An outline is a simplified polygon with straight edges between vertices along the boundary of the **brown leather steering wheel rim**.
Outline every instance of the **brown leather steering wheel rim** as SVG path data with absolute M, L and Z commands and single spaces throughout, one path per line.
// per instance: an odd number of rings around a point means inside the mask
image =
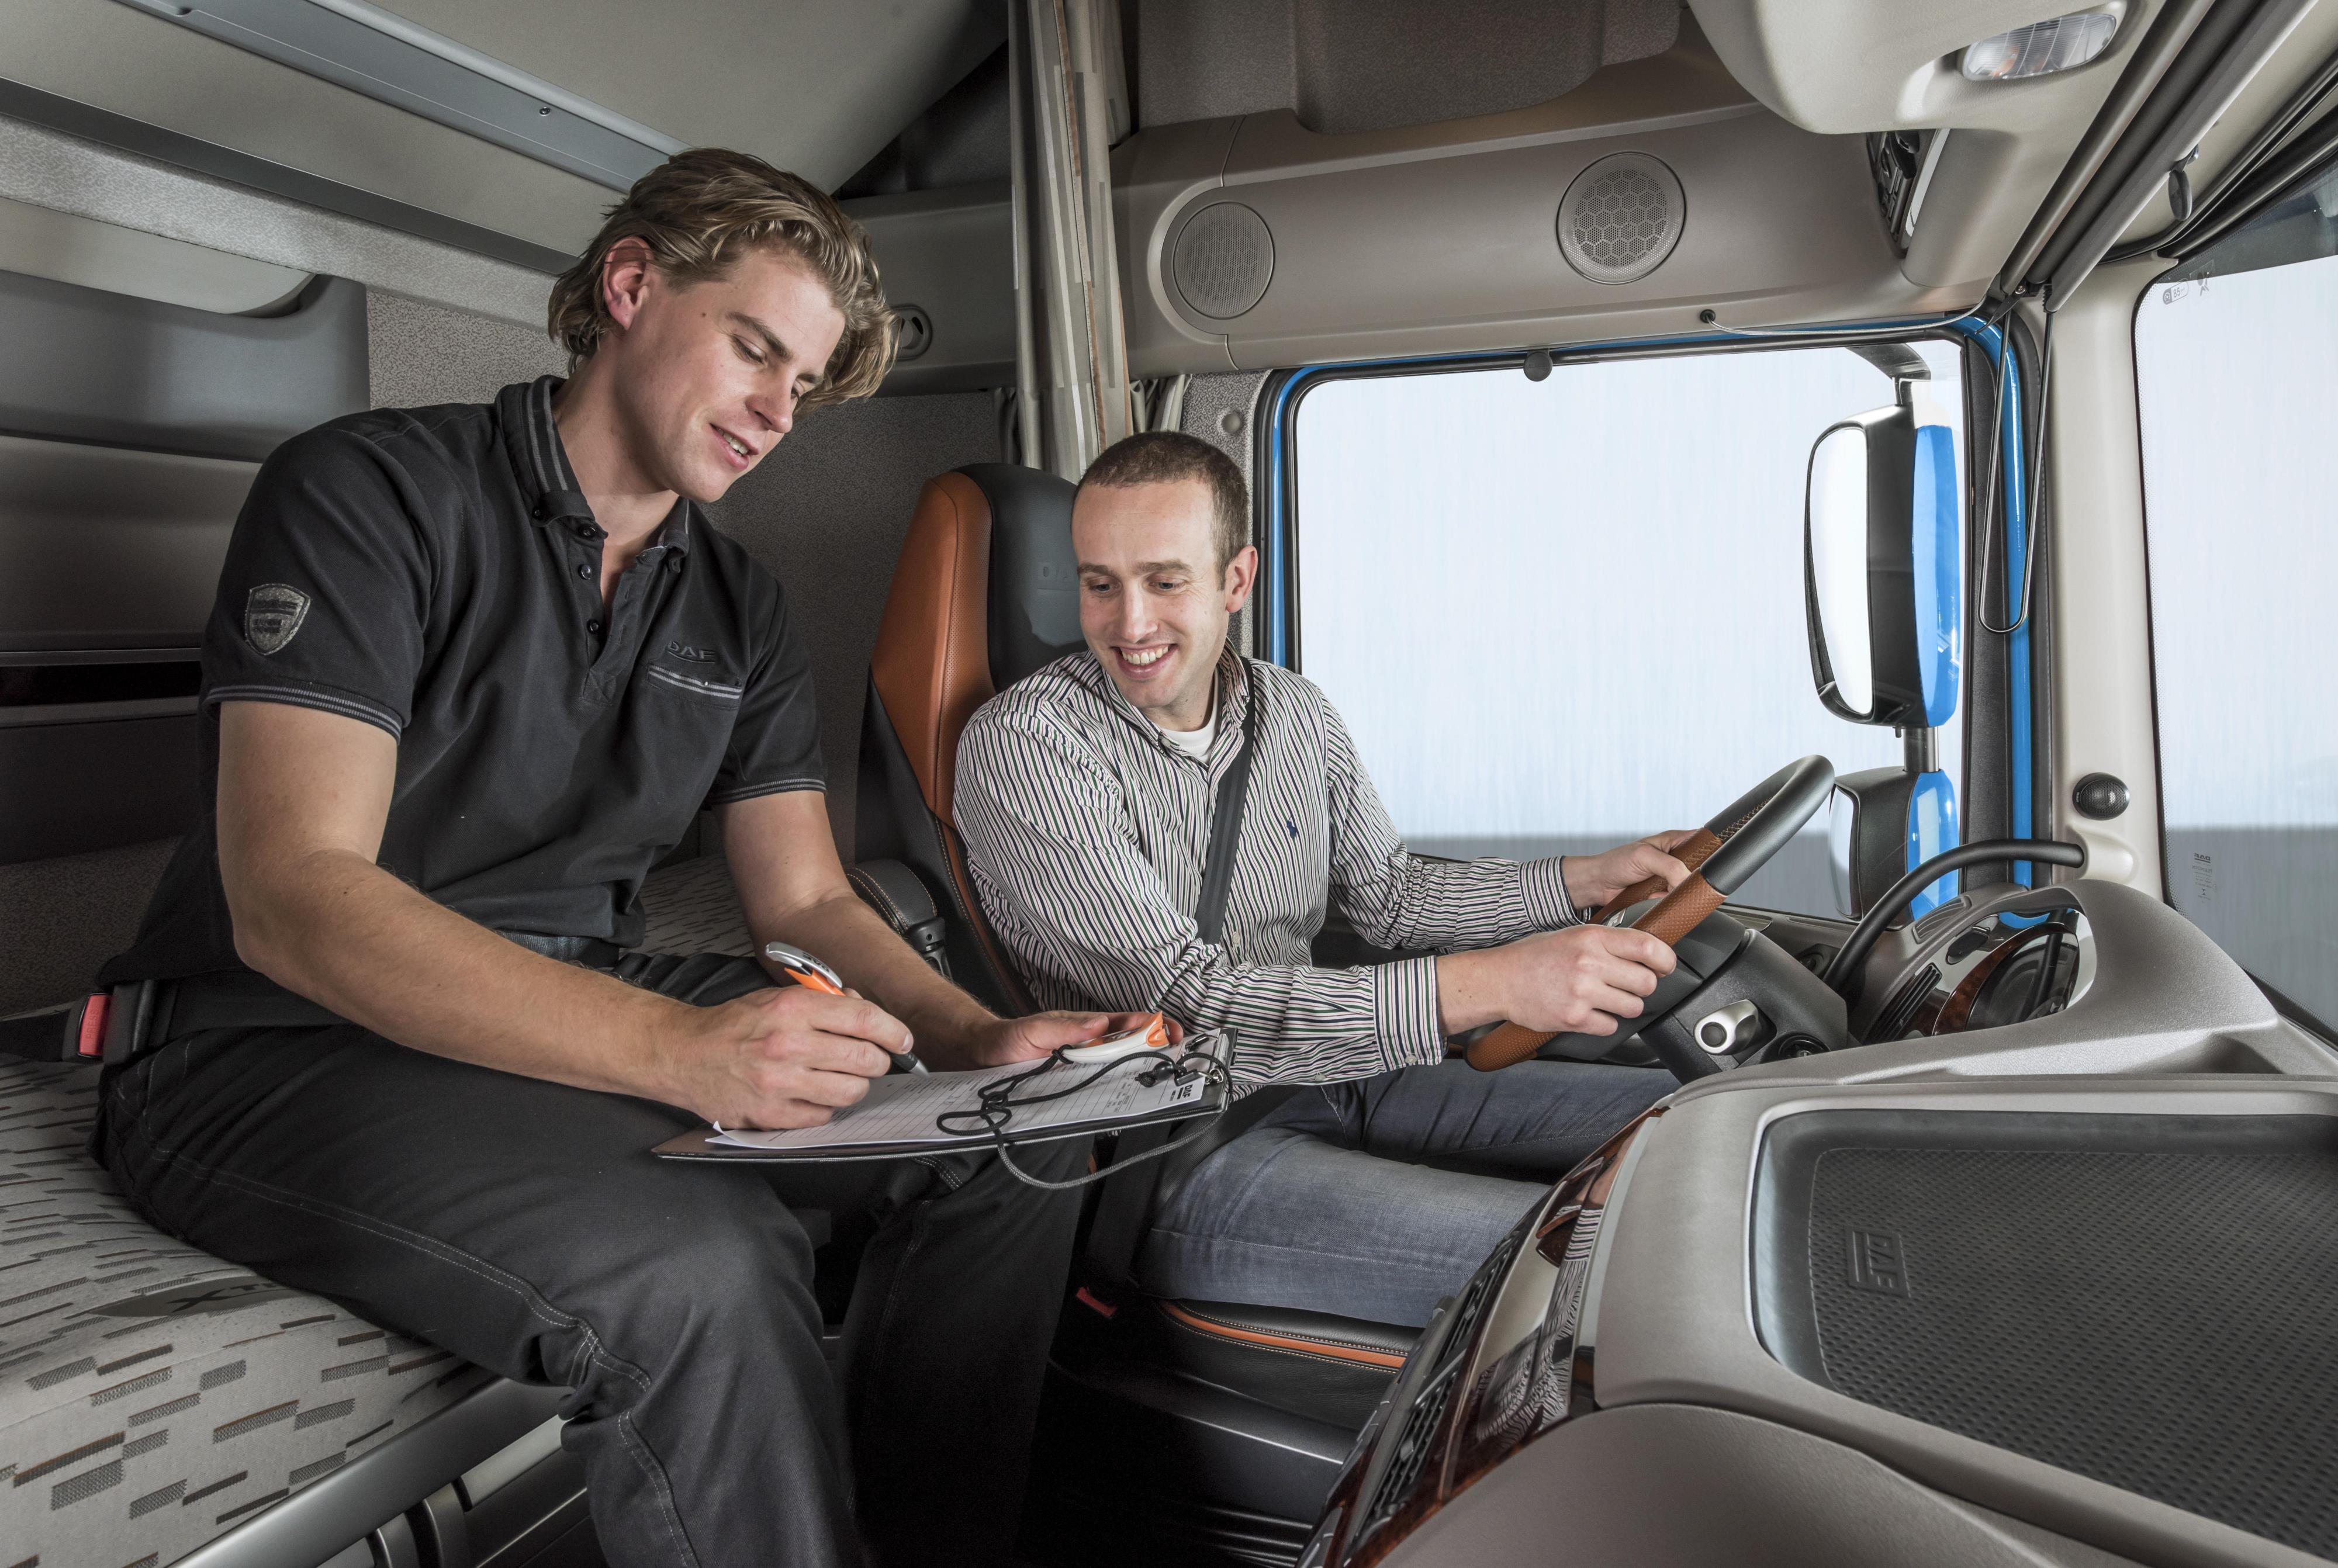
M 1673 853 L 1691 873 L 1678 887 L 1665 894 L 1662 879 L 1651 877 L 1622 891 L 1588 918 L 1595 924 L 1612 919 L 1613 915 L 1663 892 L 1663 897 L 1629 924 L 1628 928 L 1642 931 L 1672 947 L 1721 907 L 1750 867 L 1738 867 L 1735 876 L 1716 872 L 1729 887 L 1716 887 L 1701 874 L 1701 868 L 1741 831 L 1789 792 L 1789 778 L 1817 764 L 1823 774 L 1820 793 L 1832 789 L 1832 772 L 1822 758 L 1807 758 L 1783 769 L 1682 843 Z M 1465 1058 L 1478 1071 L 1495 1071 L 1529 1058 L 1559 1032 L 1538 1032 L 1505 1021 L 1466 1048 Z M 1775 851 L 1760 848 L 1767 829 L 1748 841 L 1756 865 Z M 1808 808 L 1796 815 L 1790 831 L 1797 830 L 1810 814 Z

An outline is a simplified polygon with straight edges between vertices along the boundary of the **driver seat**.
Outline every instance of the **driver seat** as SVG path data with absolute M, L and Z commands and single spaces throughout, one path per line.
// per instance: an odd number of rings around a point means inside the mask
M 1268 1107 L 1272 1091 L 1244 1100 L 1206 1139 L 1103 1184 L 1084 1250 L 1081 1290 L 1055 1348 L 1036 1489 L 1054 1493 L 1031 1515 L 1078 1541 L 1079 1522 L 1101 1508 L 1116 1536 L 1135 1514 L 1154 1514 L 1169 1534 L 1223 1547 L 1265 1539 L 1295 1551 L 1336 1476 L 1341 1456 L 1400 1367 L 1416 1330 L 1278 1308 L 1150 1298 L 1130 1280 L 1128 1262 L 1152 1218 L 1187 1171 Z M 961 468 L 928 481 L 918 500 L 882 616 L 871 665 L 855 821 L 856 883 L 879 909 L 931 904 L 944 926 L 939 946 L 949 975 L 1000 1011 L 1029 1011 L 1029 993 L 983 916 L 952 816 L 958 741 L 971 714 L 998 690 L 1083 646 L 1070 517 L 1075 486 L 1050 473 L 988 463 Z M 1209 1456 L 1185 1481 L 1160 1474 L 1159 1455 L 1199 1450 Z M 899 887 L 905 867 L 917 886 Z
M 1073 485 L 1044 471 L 1007 464 L 978 464 L 928 479 L 920 493 L 896 567 L 872 655 L 856 800 L 855 859 L 881 880 L 873 897 L 868 877 L 855 880 L 881 911 L 888 907 L 882 862 L 908 866 L 941 916 L 944 972 L 993 1009 L 1012 1014 L 1033 1010 L 1027 993 L 980 910 L 954 822 L 953 798 L 958 740 L 968 720 L 996 691 L 1082 646 L 1070 527 Z

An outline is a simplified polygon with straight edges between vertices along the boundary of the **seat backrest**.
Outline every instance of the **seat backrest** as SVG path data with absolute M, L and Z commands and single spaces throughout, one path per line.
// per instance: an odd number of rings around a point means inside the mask
M 971 714 L 999 689 L 1080 647 L 1076 569 L 1069 529 L 1074 485 L 1040 470 L 995 464 L 972 466 L 933 478 L 923 487 L 899 557 L 873 652 L 856 815 L 856 858 L 901 859 L 922 876 L 948 922 L 945 944 L 954 978 L 992 1006 L 1021 1013 L 1030 1006 L 1025 989 L 980 913 L 952 818 L 958 740 Z

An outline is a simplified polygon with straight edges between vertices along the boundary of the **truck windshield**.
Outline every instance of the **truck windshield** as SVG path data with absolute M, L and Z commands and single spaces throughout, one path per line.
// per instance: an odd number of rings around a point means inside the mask
M 1298 564 L 1297 662 L 1342 711 L 1398 827 L 1417 853 L 1519 857 L 1592 851 L 1661 828 L 1695 826 L 1785 761 L 1820 752 L 1842 773 L 1901 762 L 1895 732 L 1837 720 L 1814 695 L 1805 630 L 1803 533 L 1806 465 L 1813 441 L 1834 422 L 1893 402 L 1891 380 L 1842 348 L 1812 348 L 1562 364 L 1537 383 L 1512 366 L 1327 377 L 1304 395 L 1292 426 Z M 1837 914 L 1822 815 L 1736 896 L 1744 903 L 1804 913 Z M 1916 383 L 1919 419 L 1949 425 L 1963 459 L 1958 350 L 1943 342 L 1920 346 L 1932 379 Z M 1943 729 L 1941 767 L 1959 781 L 1960 718 Z

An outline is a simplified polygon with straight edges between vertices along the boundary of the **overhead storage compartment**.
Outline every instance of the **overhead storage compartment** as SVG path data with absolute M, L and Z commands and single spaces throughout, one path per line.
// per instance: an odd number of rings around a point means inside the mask
M 1250 369 L 1706 331 L 1698 313 L 1711 308 L 1727 323 L 1920 315 L 1970 306 L 1987 279 L 1925 289 L 1903 276 L 1877 206 L 1863 138 L 1812 134 L 1766 111 L 1731 78 L 1692 24 L 1666 54 L 1603 69 L 1573 92 L 1527 110 L 1349 136 L 1316 134 L 1289 110 L 1147 130 L 1117 150 L 1114 167 L 1134 373 Z

